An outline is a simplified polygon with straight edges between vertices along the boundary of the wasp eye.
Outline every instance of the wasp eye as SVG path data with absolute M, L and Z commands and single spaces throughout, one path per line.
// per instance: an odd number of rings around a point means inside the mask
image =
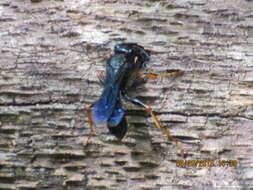
M 115 45 L 114 49 L 115 53 L 122 53 L 127 54 L 128 53 L 132 53 L 133 50 L 132 47 L 127 44 L 118 44 L 116 45 Z

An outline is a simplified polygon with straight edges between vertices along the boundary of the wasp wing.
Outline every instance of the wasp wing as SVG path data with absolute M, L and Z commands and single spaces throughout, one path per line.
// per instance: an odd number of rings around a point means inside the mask
M 112 114 L 107 123 L 107 126 L 111 134 L 112 134 L 118 138 L 121 139 L 124 137 L 127 131 L 127 122 L 125 116 L 125 112 L 123 108 L 122 107 L 120 99 L 118 99 L 113 113 Z
M 114 111 L 116 103 L 117 103 L 117 98 L 119 95 L 119 87 L 115 85 L 106 85 L 104 89 L 102 94 L 99 99 L 94 105 L 92 111 L 92 116 L 95 123 L 97 125 L 108 121 Z
M 114 110 L 112 114 L 107 122 L 108 126 L 114 127 L 118 126 L 122 119 L 125 113 L 125 111 L 122 107 L 120 100 L 117 100 L 117 102 Z

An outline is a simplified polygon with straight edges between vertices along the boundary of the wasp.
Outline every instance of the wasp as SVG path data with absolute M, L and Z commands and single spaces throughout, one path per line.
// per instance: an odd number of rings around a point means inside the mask
M 110 133 L 119 139 L 122 139 L 126 134 L 128 126 L 127 121 L 125 115 L 125 109 L 123 108 L 121 100 L 123 99 L 143 108 L 150 114 L 154 121 L 155 125 L 161 132 L 167 136 L 169 140 L 174 141 L 178 146 L 178 141 L 173 137 L 168 129 L 162 125 L 160 121 L 157 117 L 152 107 L 145 104 L 143 102 L 136 98 L 129 97 L 127 93 L 130 88 L 141 78 L 151 78 L 155 79 L 163 77 L 176 76 L 181 75 L 185 72 L 178 70 L 174 70 L 171 72 L 161 74 L 147 73 L 142 73 L 143 69 L 148 61 L 150 60 L 150 56 L 151 52 L 143 47 L 135 43 L 123 43 L 115 45 L 114 50 L 114 54 L 107 60 L 106 65 L 106 70 L 105 74 L 99 77 L 100 81 L 103 85 L 103 89 L 102 93 L 100 97 L 96 102 L 91 105 L 87 106 L 86 108 L 90 131 L 89 131 L 87 143 L 94 132 L 94 126 L 102 123 L 106 123 Z

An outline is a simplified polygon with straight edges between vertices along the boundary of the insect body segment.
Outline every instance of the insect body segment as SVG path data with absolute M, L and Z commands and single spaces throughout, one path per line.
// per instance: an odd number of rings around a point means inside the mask
M 125 112 L 122 107 L 120 94 L 123 88 L 124 89 L 129 78 L 133 72 L 139 70 L 140 66 L 146 60 L 150 57 L 144 57 L 144 55 L 148 56 L 144 49 L 136 44 L 120 44 L 115 46 L 115 55 L 110 58 L 107 62 L 106 67 L 106 75 L 105 79 L 103 83 L 104 87 L 102 94 L 97 102 L 93 106 L 91 112 L 91 116 L 94 121 L 96 125 L 103 123 L 107 123 L 109 130 L 117 137 L 122 139 L 126 132 L 126 127 L 121 126 L 126 124 L 125 118 L 123 119 Z M 119 134 L 119 129 L 124 131 Z M 117 127 L 117 129 L 112 129 Z
M 113 85 L 109 85 L 105 87 L 102 94 L 99 99 L 94 105 L 92 109 L 92 117 L 94 121 L 97 125 L 108 121 L 112 115 L 115 111 L 115 109 L 116 105 L 119 100 L 118 95 L 119 97 L 119 86 Z M 118 113 L 120 113 L 119 107 L 118 109 Z M 122 110 L 123 112 L 123 109 Z
M 127 122 L 125 116 L 125 111 L 122 106 L 121 99 L 122 98 L 138 106 L 142 107 L 148 111 L 155 122 L 156 127 L 160 129 L 169 139 L 174 141 L 178 144 L 176 140 L 171 136 L 169 130 L 161 125 L 161 122 L 158 120 L 151 107 L 146 105 L 136 98 L 132 98 L 127 95 L 127 91 L 134 83 L 138 77 L 158 78 L 163 77 L 180 75 L 184 72 L 180 71 L 174 71 L 167 74 L 163 74 L 159 75 L 151 73 L 140 74 L 141 69 L 146 65 L 144 65 L 150 58 L 150 51 L 145 49 L 141 46 L 134 43 L 123 43 L 115 46 L 114 51 L 114 55 L 110 58 L 108 60 L 106 64 L 106 73 L 105 78 L 101 80 L 104 88 L 102 94 L 97 102 L 90 106 L 86 107 L 88 114 L 88 119 L 90 127 L 89 139 L 93 133 L 94 125 L 106 123 L 110 133 L 120 139 L 124 137 L 127 131 Z

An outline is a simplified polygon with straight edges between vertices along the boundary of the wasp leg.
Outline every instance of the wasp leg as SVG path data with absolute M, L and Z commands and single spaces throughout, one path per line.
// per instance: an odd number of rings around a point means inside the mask
M 147 78 L 156 79 L 160 78 L 167 77 L 179 76 L 184 74 L 184 71 L 177 70 L 175 71 L 174 71 L 166 73 L 159 74 L 149 73 L 144 73 L 139 75 L 140 78 Z
M 180 149 L 182 155 L 184 155 L 184 151 L 185 152 L 180 143 L 177 139 L 173 137 L 168 129 L 163 126 L 162 125 L 160 121 L 157 117 L 153 110 L 153 108 L 145 104 L 139 100 L 138 99 L 129 97 L 125 92 L 122 92 L 122 96 L 128 101 L 129 101 L 134 104 L 141 107 L 145 108 L 149 113 L 153 119 L 155 123 L 155 126 L 163 133 L 167 136 L 169 140 L 175 142 L 177 147 Z
M 103 85 L 104 85 L 105 77 L 105 72 L 104 71 L 100 71 L 97 75 L 98 78 L 100 83 Z
M 85 107 L 85 109 L 87 112 L 87 116 L 90 130 L 89 131 L 88 138 L 86 142 L 86 145 L 88 145 L 91 137 L 94 133 L 94 122 L 93 122 L 91 110 L 92 110 L 92 105 L 88 105 L 90 106 Z

